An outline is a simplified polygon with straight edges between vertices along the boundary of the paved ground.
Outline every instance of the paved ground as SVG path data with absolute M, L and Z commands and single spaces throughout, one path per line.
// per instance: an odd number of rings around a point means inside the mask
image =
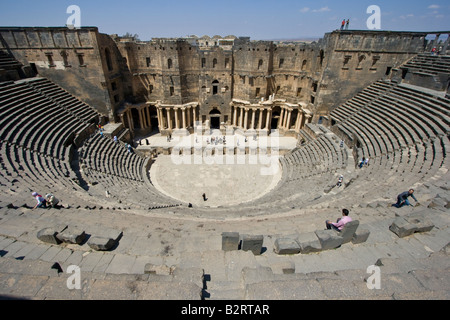
M 173 211 L 132 213 L 121 210 L 52 209 L 35 211 L 25 208 L 1 210 L 0 231 L 0 262 L 1 294 L 7 296 L 21 296 L 37 299 L 162 299 L 166 297 L 174 299 L 199 299 L 198 291 L 206 299 L 355 299 L 449 299 L 448 270 L 450 266 L 446 248 L 450 240 L 448 212 L 430 209 L 429 216 L 437 226 L 431 232 L 400 239 L 388 229 L 396 214 L 407 214 L 424 208 L 405 208 L 401 211 L 384 208 L 356 208 L 351 210 L 352 217 L 364 222 L 364 227 L 370 228 L 371 236 L 366 243 L 359 245 L 347 244 L 337 249 L 315 254 L 280 256 L 272 252 L 276 237 L 310 232 L 323 228 L 323 220 L 339 216 L 338 210 L 322 209 L 293 210 L 283 214 L 264 217 L 237 217 L 233 219 L 190 217 L 178 214 L 175 207 Z M 101 234 L 109 230 L 124 231 L 119 244 L 114 250 L 106 252 L 93 251 L 86 243 L 79 245 L 50 245 L 37 240 L 36 233 L 42 228 L 57 225 L 77 225 L 91 235 Z M 251 252 L 237 251 L 225 252 L 221 250 L 221 235 L 224 231 L 264 235 L 263 253 L 255 257 Z M 57 261 L 65 272 L 70 264 L 80 266 L 84 289 L 77 291 L 67 290 L 66 281 L 71 274 L 52 272 L 51 267 Z M 382 267 L 382 290 L 369 290 L 366 284 L 368 267 L 380 259 L 385 259 L 386 269 Z M 182 270 L 201 269 L 195 273 L 196 284 L 186 280 L 179 282 L 178 289 L 174 288 L 174 275 L 170 273 L 170 266 Z M 143 273 L 147 262 L 159 267 L 159 279 Z M 295 268 L 295 275 L 283 274 L 283 268 Z M 202 284 L 201 275 L 206 275 L 206 282 Z M 159 283 L 158 292 L 154 291 L 155 283 Z
M 172 160 L 172 156 L 159 156 L 152 166 L 150 172 L 151 181 L 158 190 L 167 195 L 186 203 L 191 203 L 196 206 L 213 207 L 241 204 L 262 197 L 276 186 L 280 180 L 282 173 L 277 158 L 274 166 L 261 164 L 257 158 L 251 165 L 249 156 L 243 157 L 241 165 L 234 155 L 228 163 L 226 159 L 220 163 L 214 161 L 206 165 L 200 158 L 200 164 L 196 163 L 195 156 L 184 157 L 185 163 L 178 163 Z M 207 201 L 202 198 L 202 193 L 206 193 Z
M 158 133 L 148 136 L 142 136 L 135 139 L 137 143 L 141 140 L 141 145 L 137 147 L 144 150 L 149 148 L 164 147 L 170 148 L 179 147 L 181 148 L 186 146 L 193 147 L 199 146 L 206 147 L 228 147 L 233 146 L 236 148 L 248 147 L 247 148 L 253 147 L 284 150 L 291 150 L 295 148 L 298 140 L 293 137 L 279 137 L 275 134 L 267 136 L 259 136 L 255 141 L 253 136 L 245 136 L 236 131 L 233 135 L 225 135 L 226 144 L 220 143 L 211 144 L 211 137 L 222 139 L 223 142 L 223 135 L 217 130 L 212 130 L 210 134 L 197 134 L 197 133 L 186 136 L 173 136 L 169 142 L 166 137 Z M 147 146 L 147 140 L 149 144 Z

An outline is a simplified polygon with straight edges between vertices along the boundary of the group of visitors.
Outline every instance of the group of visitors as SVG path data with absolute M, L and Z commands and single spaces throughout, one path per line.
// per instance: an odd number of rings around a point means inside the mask
M 326 229 L 330 231 L 332 229 L 340 233 L 344 227 L 347 223 L 352 221 L 352 219 L 349 215 L 349 209 L 342 209 L 342 217 L 338 218 L 336 222 L 332 222 L 329 220 L 325 220 Z M 415 201 L 417 205 L 418 201 L 414 195 L 414 189 L 409 190 L 401 193 L 397 197 L 397 202 L 391 206 L 395 207 L 400 208 L 404 206 L 413 206 L 407 198 L 412 197 Z
M 226 145 L 226 138 L 225 136 L 221 137 L 215 136 L 217 137 L 212 136 L 214 137 L 211 137 L 211 142 L 208 137 L 206 141 L 208 145 L 211 144 L 216 145 L 221 144 Z
M 348 30 L 350 21 L 349 19 L 345 20 L 347 19 L 343 19 L 343 21 L 342 21 L 340 30 Z
M 362 158 L 359 163 L 358 166 L 361 170 L 363 167 L 364 166 L 368 166 L 369 164 L 369 156 L 368 158 L 362 157 Z
M 41 196 L 38 192 L 33 192 L 32 195 L 35 199 L 37 202 L 35 206 L 34 206 L 32 210 L 36 209 L 37 208 L 57 208 L 59 201 L 53 194 L 49 193 L 44 196 L 46 197 Z
M 443 50 L 443 47 L 441 46 L 440 45 L 439 50 L 437 47 L 433 47 L 431 51 L 431 54 L 434 56 L 442 54 Z

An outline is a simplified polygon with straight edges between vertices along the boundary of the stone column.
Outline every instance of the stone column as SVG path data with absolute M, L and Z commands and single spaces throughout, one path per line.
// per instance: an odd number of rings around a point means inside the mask
M 167 119 L 168 129 L 171 130 L 172 130 L 172 126 L 170 112 L 170 108 L 166 108 L 167 115 Z
M 156 110 L 157 110 L 158 126 L 160 131 L 164 129 L 163 120 L 163 115 L 160 108 L 158 106 Z
M 245 112 L 244 123 L 244 130 L 247 130 L 248 117 L 248 113 L 249 109 L 247 108 L 245 108 Z
M 182 120 L 183 128 L 181 129 L 185 129 L 187 128 L 186 123 L 186 114 L 185 112 L 186 108 L 182 108 L 181 111 L 182 109 Z
M 255 123 L 256 109 L 252 109 L 252 115 L 251 126 L 251 130 L 255 129 Z
M 131 112 L 129 109 L 126 113 L 127 118 L 129 126 L 129 128 L 132 132 L 134 131 L 134 127 L 133 120 L 130 114 Z
M 303 110 L 299 110 L 299 119 L 298 130 L 301 130 L 302 129 L 304 116 Z
M 193 109 L 193 121 L 195 126 L 197 119 L 197 114 L 196 116 L 197 110 L 196 111 L 197 107 L 198 106 L 194 106 Z
M 190 111 L 192 107 L 193 106 L 188 106 L 187 109 L 188 107 L 187 116 L 187 123 L 188 127 L 192 127 L 191 126 L 193 127 L 191 120 L 191 111 Z
M 141 129 L 144 129 L 145 128 L 144 121 L 146 119 L 142 118 L 144 117 L 142 110 L 143 111 L 142 109 L 138 109 L 139 119 Z
M 233 121 L 233 126 L 237 126 L 237 108 L 238 107 L 234 106 L 234 110 Z
M 179 129 L 179 125 L 178 112 L 178 108 L 174 108 L 175 118 L 175 129 Z
M 295 126 L 295 131 L 297 131 L 298 133 L 299 129 L 299 122 L 301 114 L 301 110 L 298 110 L 297 119 L 296 117 Z
M 265 109 L 260 109 L 262 108 L 258 109 L 259 113 L 258 124 L 258 129 L 261 130 L 262 128 L 262 121 L 264 110 Z
M 240 112 L 239 127 L 243 128 L 243 122 L 244 110 L 241 106 Z
M 281 112 L 279 121 L 278 122 L 278 128 L 282 128 L 283 127 L 284 115 L 285 109 L 283 108 L 281 108 Z
M 288 131 L 290 129 L 290 125 L 292 110 L 289 110 L 288 116 L 287 118 L 287 122 L 285 126 L 285 127 Z
M 266 130 L 270 130 L 271 118 L 271 109 L 266 109 L 267 113 L 266 114 Z

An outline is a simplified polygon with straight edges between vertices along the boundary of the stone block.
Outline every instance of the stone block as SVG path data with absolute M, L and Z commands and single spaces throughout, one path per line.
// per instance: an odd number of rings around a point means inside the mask
M 109 238 L 105 237 L 95 236 L 94 237 L 90 237 L 87 243 L 91 248 L 97 251 L 107 251 L 114 247 L 117 243 L 116 239 Z
M 312 233 L 307 233 L 301 234 L 297 237 L 297 241 L 300 247 L 300 253 L 305 254 L 319 252 L 323 249 L 320 242 L 316 234 L 311 232 Z
M 56 236 L 61 242 L 73 244 L 80 244 L 86 239 L 86 235 L 85 231 L 77 228 L 70 227 L 59 233 Z
M 389 230 L 394 233 L 399 237 L 402 238 L 410 235 L 414 233 L 415 231 L 415 226 L 411 225 L 404 217 L 396 217 L 396 218 L 391 225 L 390 224 Z
M 413 234 L 417 232 L 428 232 L 434 228 L 434 224 L 421 213 L 416 214 L 418 213 L 403 217 L 397 217 L 394 221 L 390 226 L 389 229 L 399 237 L 402 238 Z
M 238 250 L 239 248 L 239 241 L 240 243 L 239 233 L 235 232 L 223 232 L 222 235 L 222 250 L 225 251 L 229 251 Z
M 370 231 L 367 229 L 358 229 L 354 234 L 352 240 L 351 240 L 353 244 L 358 244 L 366 242 L 370 234 Z
M 432 231 L 431 230 L 435 227 L 432 221 L 425 217 L 426 216 L 422 213 L 416 213 L 409 215 L 406 220 L 410 223 L 414 225 L 416 229 L 415 232 L 419 232 L 419 233 Z
M 358 220 L 354 220 L 345 224 L 341 232 L 338 232 L 334 230 L 338 236 L 342 237 L 342 244 L 348 243 L 348 242 L 352 241 L 352 239 L 354 235 L 357 230 L 359 225 L 359 221 Z
M 42 241 L 47 243 L 54 244 L 60 244 L 61 242 L 57 237 L 58 233 L 59 232 L 52 228 L 48 227 L 50 228 L 45 228 L 41 230 L 37 233 L 37 238 Z
M 277 238 L 274 244 L 274 252 L 280 255 L 300 254 L 300 247 L 298 243 L 294 239 L 284 238 Z
M 262 252 L 263 239 L 263 235 L 255 235 L 257 236 L 251 235 L 243 235 L 242 240 L 242 244 L 241 249 L 244 251 L 250 251 L 255 255 L 260 255 Z
M 324 250 L 328 250 L 336 248 L 342 245 L 343 238 L 334 231 L 332 230 L 316 230 L 315 233 L 320 242 L 323 251 Z

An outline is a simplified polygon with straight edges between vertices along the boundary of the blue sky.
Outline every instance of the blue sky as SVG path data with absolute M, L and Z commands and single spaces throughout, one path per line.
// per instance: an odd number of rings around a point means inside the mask
M 68 5 L 78 5 L 81 10 L 81 26 L 97 26 L 102 33 L 122 35 L 127 32 L 139 35 L 142 40 L 149 40 L 153 37 L 182 37 L 188 35 L 222 35 L 250 36 L 254 40 L 258 40 L 321 37 L 326 33 L 339 28 L 342 18 L 350 19 L 350 29 L 367 30 L 366 22 L 370 15 L 365 12 L 370 5 L 378 5 L 381 10 L 381 29 L 400 31 L 441 31 L 450 30 L 450 0 L 440 0 L 421 1 L 415 0 L 343 0 L 339 1 L 323 0 L 308 1 L 280 0 L 148 0 L 110 0 L 50 0 L 46 1 L 26 0 L 0 0 L 0 26 L 64 26 L 69 16 L 66 12 Z

